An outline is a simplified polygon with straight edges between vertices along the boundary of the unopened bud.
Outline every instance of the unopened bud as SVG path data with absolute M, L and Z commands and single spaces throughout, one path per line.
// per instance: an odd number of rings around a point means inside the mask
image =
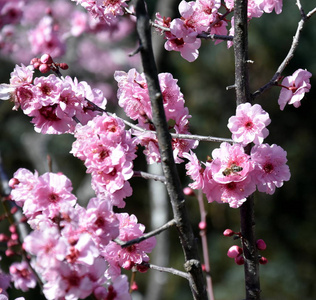
M 12 178 L 8 181 L 10 182 L 8 183 L 11 188 L 14 189 L 16 185 L 20 183 L 20 181 L 16 178 Z
M 53 63 L 53 61 L 52 57 L 48 54 L 43 54 L 45 55 L 42 55 L 40 59 L 41 63 L 45 64 L 49 64 Z
M 67 70 L 69 68 L 68 64 L 64 63 L 60 63 L 59 66 L 62 70 Z
M 134 291 L 138 290 L 138 286 L 136 282 L 134 280 L 133 283 L 132 283 L 130 288 L 131 288 L 132 291 Z
M 144 265 L 140 264 L 142 265 L 137 265 L 136 268 L 139 272 L 143 273 L 148 272 L 146 271 L 150 268 L 148 266 Z
M 268 262 L 267 258 L 263 257 L 262 256 L 259 260 L 259 263 L 263 265 L 267 264 Z
M 233 236 L 235 233 L 230 229 L 226 229 L 223 233 L 224 236 Z
M 232 246 L 231 246 L 228 251 L 227 254 L 227 256 L 231 258 L 235 258 L 241 254 L 242 254 L 243 251 L 242 248 L 236 245 Z
M 15 206 L 11 208 L 10 212 L 11 214 L 15 214 L 18 210 L 18 208 L 19 207 Z
M 202 220 L 199 224 L 199 229 L 201 230 L 205 230 L 207 227 L 207 223 L 203 221 Z
M 183 189 L 183 193 L 188 196 L 194 196 L 195 194 L 193 190 L 194 189 L 189 188 L 191 187 L 186 187 Z
M 244 263 L 244 258 L 242 254 L 240 255 L 238 255 L 235 259 L 235 263 L 238 265 L 243 265 Z
M 39 67 L 39 71 L 42 73 L 46 73 L 49 72 L 50 68 L 47 64 L 43 63 L 45 64 L 41 64 Z
M 259 238 L 256 242 L 257 249 L 260 250 L 265 250 L 266 248 L 266 242 L 265 244 L 264 240 L 260 239 Z

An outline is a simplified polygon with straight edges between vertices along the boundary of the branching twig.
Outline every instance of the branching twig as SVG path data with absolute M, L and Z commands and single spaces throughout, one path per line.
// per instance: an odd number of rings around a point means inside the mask
M 127 242 L 124 242 L 116 239 L 115 241 L 123 248 L 131 246 L 131 245 L 139 243 L 153 236 L 155 236 L 168 229 L 176 225 L 176 221 L 173 219 L 168 222 L 160 227 L 152 231 L 147 233 L 140 237 L 136 239 L 131 240 Z
M 182 277 L 188 280 L 190 280 L 189 275 L 188 273 L 172 268 L 164 267 L 159 266 L 143 262 L 142 265 L 146 266 L 151 269 L 157 270 L 161 272 L 165 272 Z
M 273 86 L 277 84 L 281 77 L 281 74 L 292 59 L 294 55 L 294 53 L 298 46 L 301 33 L 306 22 L 316 11 L 316 7 L 312 10 L 306 15 L 303 10 L 299 0 L 297 0 L 297 5 L 300 11 L 301 16 L 301 20 L 298 23 L 298 24 L 295 35 L 294 35 L 292 44 L 288 53 L 269 82 L 260 88 L 251 95 L 252 100 L 253 100 L 262 93 L 266 90 Z
M 141 177 L 145 179 L 151 179 L 157 181 L 159 181 L 165 184 L 166 182 L 166 181 L 165 177 L 160 175 L 152 174 L 146 172 L 140 171 L 134 171 L 133 177 Z

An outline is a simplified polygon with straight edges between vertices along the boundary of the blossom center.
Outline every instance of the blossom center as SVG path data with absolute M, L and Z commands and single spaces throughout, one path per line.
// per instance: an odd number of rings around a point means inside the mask
M 274 169 L 273 164 L 269 163 L 265 164 L 263 168 L 265 172 L 266 173 L 270 174 L 272 173 Z

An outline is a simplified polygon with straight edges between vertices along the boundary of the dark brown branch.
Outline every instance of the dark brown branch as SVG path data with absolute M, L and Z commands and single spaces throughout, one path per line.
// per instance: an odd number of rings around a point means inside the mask
M 147 83 L 152 106 L 153 120 L 156 129 L 163 170 L 166 180 L 166 185 L 170 199 L 176 224 L 185 258 L 185 268 L 189 275 L 190 286 L 194 299 L 207 299 L 205 285 L 195 239 L 185 206 L 185 202 L 183 193 L 176 167 L 174 162 L 173 153 L 171 142 L 171 138 L 166 120 L 163 104 L 162 94 L 160 89 L 157 70 L 152 49 L 151 38 L 151 29 L 147 12 L 143 0 L 136 0 L 137 31 L 142 46 L 141 53 L 142 62 Z
M 254 197 L 250 195 L 240 208 L 241 228 L 242 242 L 245 264 L 244 264 L 246 300 L 260 300 L 259 264 L 255 240 L 254 225 Z M 235 0 L 234 22 L 235 22 L 234 50 L 235 56 L 235 74 L 236 96 L 237 105 L 247 102 L 250 102 L 249 81 L 248 76 L 248 25 L 247 10 L 248 0 Z M 248 153 L 250 152 L 250 146 L 244 150 Z

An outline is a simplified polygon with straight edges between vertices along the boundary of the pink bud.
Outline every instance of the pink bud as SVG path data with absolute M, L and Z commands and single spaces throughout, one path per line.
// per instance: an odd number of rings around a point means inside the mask
M 136 282 L 134 280 L 130 288 L 133 292 L 134 291 L 138 290 L 138 286 Z
M 199 224 L 199 229 L 201 230 L 205 230 L 207 227 L 207 223 L 203 221 L 202 220 Z
M 131 270 L 135 264 L 133 263 L 135 262 L 133 262 L 129 260 L 130 261 L 126 261 L 124 264 L 123 268 L 127 270 Z
M 41 73 L 45 73 L 49 72 L 50 68 L 47 64 L 44 63 L 39 66 L 39 70 Z
M 13 189 L 14 189 L 16 185 L 20 183 L 18 179 L 16 178 L 11 178 L 9 181 L 9 186 Z
M 9 226 L 9 230 L 11 233 L 15 233 L 17 230 L 15 225 L 11 225 Z
M 67 70 L 69 68 L 68 64 L 64 63 L 60 63 L 59 66 L 62 70 Z
M 8 257 L 13 256 L 15 254 L 13 250 L 9 249 L 8 248 L 5 252 L 5 255 Z
M 0 242 L 4 242 L 9 240 L 9 237 L 3 233 L 0 233 Z
M 236 245 L 232 246 L 231 246 L 228 251 L 227 254 L 227 256 L 231 258 L 235 258 L 239 255 L 242 254 L 243 251 L 242 248 Z
M 53 63 L 53 61 L 52 57 L 48 54 L 45 54 L 41 56 L 40 61 L 44 64 L 49 64 Z
M 15 214 L 18 210 L 18 208 L 19 207 L 15 206 L 11 208 L 10 212 L 11 214 Z
M 143 273 L 148 272 L 146 271 L 150 268 L 148 266 L 144 265 L 137 265 L 136 268 L 139 272 Z
M 193 190 L 194 189 L 189 188 L 191 187 L 186 187 L 183 189 L 183 193 L 188 196 L 194 196 L 195 194 Z
M 256 242 L 257 249 L 260 250 L 265 250 L 266 248 L 266 242 L 265 244 L 264 240 L 260 239 L 259 238 Z
M 243 265 L 244 263 L 244 258 L 242 254 L 238 255 L 235 259 L 235 263 L 238 265 Z
M 235 233 L 230 229 L 226 229 L 223 233 L 224 236 L 233 236 Z
M 17 241 L 19 237 L 18 234 L 14 233 L 11 235 L 11 239 L 14 241 Z
M 268 262 L 267 258 L 263 257 L 262 256 L 259 260 L 259 263 L 263 265 L 267 264 Z

